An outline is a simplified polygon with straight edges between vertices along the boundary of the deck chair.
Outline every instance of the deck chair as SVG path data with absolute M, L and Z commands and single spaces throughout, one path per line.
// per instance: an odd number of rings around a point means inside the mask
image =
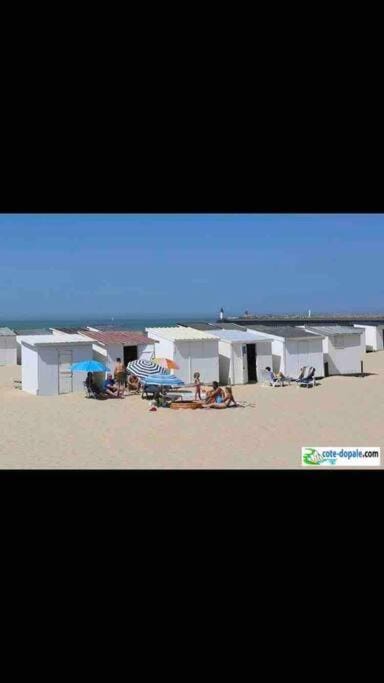
M 141 395 L 143 399 L 147 399 L 151 398 L 153 399 L 157 398 L 160 394 L 160 387 L 159 385 L 147 384 L 149 385 L 144 384 Z
M 297 381 L 297 386 L 299 387 L 303 386 L 308 387 L 312 386 L 312 387 L 316 386 L 315 375 L 315 368 L 311 366 L 306 366 L 304 369 L 303 378 L 302 376 L 301 380 Z
M 97 385 L 88 386 L 86 382 L 84 380 L 85 394 L 87 398 L 93 398 L 99 400 L 107 400 L 108 396 L 102 392 L 103 391 L 96 386 Z

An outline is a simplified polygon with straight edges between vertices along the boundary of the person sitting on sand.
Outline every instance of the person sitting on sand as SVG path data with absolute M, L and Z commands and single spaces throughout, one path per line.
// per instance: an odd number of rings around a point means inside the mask
M 128 391 L 133 391 L 138 392 L 140 389 L 140 383 L 139 379 L 136 375 L 132 374 L 129 374 L 128 379 Z
M 216 403 L 220 403 L 222 402 L 224 398 L 224 394 L 223 390 L 219 387 L 219 385 L 217 381 L 213 381 L 212 386 L 212 390 L 208 392 L 207 393 L 207 397 L 205 400 L 205 404 Z
M 195 400 L 201 400 L 201 383 L 200 374 L 199 372 L 195 372 L 193 376 L 195 388 Z
M 107 378 L 104 383 L 104 391 L 110 396 L 117 398 L 122 398 L 121 393 L 119 386 L 117 386 L 115 381 L 112 377 L 111 373 L 107 374 Z
M 235 401 L 231 387 L 227 386 L 225 392 L 224 399 L 220 402 L 215 402 L 203 405 L 203 408 L 214 408 L 216 409 L 229 408 L 232 404 L 235 406 L 239 405 Z

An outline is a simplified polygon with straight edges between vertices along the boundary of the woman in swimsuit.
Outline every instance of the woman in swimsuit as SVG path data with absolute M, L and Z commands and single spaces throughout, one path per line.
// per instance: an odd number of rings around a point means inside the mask
M 213 408 L 217 409 L 228 408 L 232 404 L 237 407 L 237 404 L 234 398 L 233 393 L 231 387 L 226 387 L 226 391 L 225 393 L 224 400 L 220 400 L 219 402 L 215 401 L 215 402 L 209 404 L 203 405 L 203 408 Z
M 207 393 L 207 397 L 205 400 L 205 404 L 209 404 L 217 402 L 219 403 L 223 400 L 224 396 L 223 390 L 219 387 L 218 382 L 214 381 L 212 384 L 212 388 L 213 387 L 211 391 Z

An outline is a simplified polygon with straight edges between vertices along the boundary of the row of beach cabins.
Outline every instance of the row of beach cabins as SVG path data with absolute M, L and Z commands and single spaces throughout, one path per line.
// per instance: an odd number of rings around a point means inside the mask
M 179 368 L 175 374 L 186 384 L 193 384 L 193 373 L 198 371 L 203 382 L 208 384 L 217 379 L 222 384 L 243 384 L 260 381 L 267 366 L 290 377 L 297 377 L 303 365 L 316 368 L 316 377 L 341 374 L 361 374 L 363 370 L 363 358 L 366 350 L 375 351 L 383 349 L 384 325 L 322 326 L 317 325 L 274 327 L 259 325 L 240 326 L 235 323 L 200 323 L 192 322 L 169 327 L 147 327 L 144 332 L 111 330 L 105 331 L 90 327 L 80 329 L 51 328 L 43 334 L 39 331 L 23 334 L 8 328 L 0 328 L 0 364 L 21 364 L 21 385 L 23 390 L 33 395 L 54 395 L 82 391 L 86 373 L 72 373 L 71 364 L 91 359 L 99 360 L 112 371 L 118 356 L 126 363 L 138 359 L 167 358 L 175 361 Z

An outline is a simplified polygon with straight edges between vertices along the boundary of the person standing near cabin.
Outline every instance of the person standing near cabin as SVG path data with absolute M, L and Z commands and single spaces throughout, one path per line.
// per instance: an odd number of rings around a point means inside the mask
M 127 378 L 126 368 L 120 357 L 118 357 L 117 359 L 116 357 L 116 362 L 114 370 L 114 378 L 117 383 L 121 386 L 126 386 L 126 382 Z

